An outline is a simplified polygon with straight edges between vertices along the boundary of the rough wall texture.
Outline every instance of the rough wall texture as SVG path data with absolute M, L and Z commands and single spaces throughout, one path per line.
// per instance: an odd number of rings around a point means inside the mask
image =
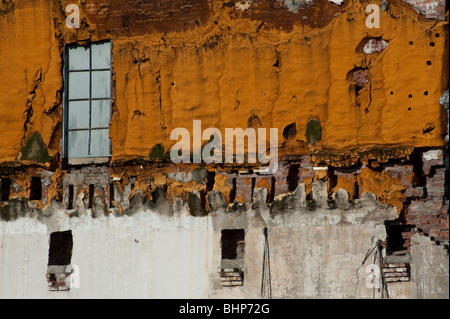
M 10 75 L 2 78 L 2 105 L 15 107 L 2 107 L 2 116 L 9 125 L 2 128 L 1 161 L 13 161 L 19 158 L 20 149 L 34 132 L 38 131 L 54 156 L 59 150 L 62 79 L 62 48 L 65 43 L 113 39 L 114 75 L 116 93 L 111 126 L 113 160 L 131 157 L 147 157 L 152 146 L 161 142 L 167 148 L 172 143 L 169 138 L 172 128 L 188 126 L 192 119 L 201 119 L 204 127 L 246 127 L 249 116 L 257 115 L 264 127 L 278 127 L 280 145 L 283 141 L 282 129 L 294 121 L 298 131 L 292 151 L 298 152 L 331 151 L 337 153 L 352 149 L 370 149 L 379 145 L 387 146 L 442 147 L 445 128 L 442 108 L 438 101 L 447 84 L 446 61 L 447 22 L 426 19 L 403 1 L 391 1 L 388 11 L 381 11 L 380 29 L 368 29 L 365 24 L 365 2 L 349 1 L 340 6 L 326 1 L 293 13 L 276 1 L 270 6 L 261 1 L 255 1 L 245 10 L 223 1 L 154 2 L 90 1 L 81 5 L 81 29 L 66 29 L 64 8 L 69 1 L 41 1 L 31 3 L 23 1 L 5 2 L 1 22 L 3 47 L 0 58 L 2 73 Z M 323 128 L 322 139 L 313 147 L 305 144 L 306 123 L 312 118 L 319 120 Z M 371 38 L 381 38 L 389 44 L 383 51 L 365 54 L 362 47 Z M 363 69 L 368 78 L 355 95 L 353 74 Z M 307 21 L 321 21 L 318 26 Z M 278 26 L 277 22 L 290 25 Z
M 259 289 L 262 230 L 266 226 L 281 272 L 272 274 L 274 297 L 371 297 L 373 293 L 365 288 L 361 260 L 378 238 L 387 257 L 394 236 L 402 237 L 397 253 L 411 257 L 411 281 L 392 284 L 392 297 L 448 297 L 448 290 L 431 287 L 437 283 L 448 282 L 448 264 L 441 262 L 448 249 L 449 232 L 448 147 L 448 89 L 448 15 L 444 1 L 383 1 L 380 5 L 380 28 L 367 28 L 365 8 L 373 1 L 312 1 L 208 0 L 146 1 L 99 0 L 85 1 L 49 0 L 4 0 L 0 2 L 0 124 L 1 237 L 0 264 L 10 259 L 17 248 L 26 256 L 33 252 L 19 243 L 36 241 L 36 259 L 25 264 L 27 277 L 21 279 L 17 266 L 12 277 L 1 267 L 1 296 L 47 295 L 45 276 L 49 233 L 72 228 L 74 235 L 74 262 L 86 269 L 89 263 L 107 263 L 125 253 L 136 265 L 148 266 L 136 295 L 169 297 L 172 290 L 147 291 L 145 284 L 160 280 L 155 272 L 173 263 L 173 256 L 161 252 L 176 242 L 183 242 L 184 264 L 202 263 L 198 269 L 173 269 L 193 280 L 179 291 L 180 296 L 255 297 Z M 62 155 L 64 46 L 73 43 L 85 44 L 107 39 L 112 41 L 113 98 L 110 131 L 112 154 L 110 163 L 102 165 L 69 166 Z M 174 128 L 185 127 L 192 133 L 192 120 L 201 119 L 203 128 L 216 127 L 224 133 L 225 128 L 252 127 L 278 128 L 279 170 L 271 175 L 259 174 L 257 164 L 234 165 L 172 164 L 165 155 L 173 144 L 169 135 Z M 220 266 L 220 229 L 241 227 L 246 230 L 246 245 L 253 257 L 245 254 L 244 286 L 223 289 L 216 269 Z M 129 231 L 140 223 L 138 216 L 149 214 L 144 224 L 159 230 L 153 237 L 141 228 L 142 242 L 163 247 L 152 256 L 146 247 L 128 250 L 128 243 L 109 247 L 110 253 L 94 259 L 95 244 L 87 251 L 83 243 L 125 238 L 135 244 Z M 102 273 L 103 279 L 114 279 L 111 288 L 130 292 L 140 277 L 136 272 L 121 283 L 117 267 L 112 274 Z M 67 29 L 65 7 L 73 2 L 80 6 L 81 28 Z M 38 281 L 36 292 L 9 291 L 13 280 L 29 282 Z M 435 264 L 445 270 L 429 278 L 417 268 L 431 269 Z M 104 295 L 98 288 L 90 287 L 91 292 L 70 290 L 79 296 Z M 429 261 L 416 262 L 421 252 L 435 256 Z M 206 248 L 193 245 L 194 241 L 207 241 Z M 362 238 L 353 248 L 348 238 Z M 99 228 L 114 224 L 111 234 Z M 94 277 L 102 272 L 101 268 L 88 275 Z M 349 269 L 341 278 L 337 270 Z M 393 226 L 397 235 L 388 235 Z M 295 286 L 288 284 L 293 280 L 300 282 Z

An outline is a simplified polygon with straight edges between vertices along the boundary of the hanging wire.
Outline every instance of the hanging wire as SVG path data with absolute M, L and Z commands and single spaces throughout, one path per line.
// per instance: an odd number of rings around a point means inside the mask
M 364 265 L 364 263 L 365 263 L 367 259 L 378 246 L 381 242 L 381 240 L 378 240 L 375 245 L 371 250 L 366 253 L 364 260 L 363 259 L 362 265 Z
M 381 244 L 378 244 L 378 252 L 380 256 L 379 261 L 380 272 L 381 288 L 381 298 L 384 299 L 386 293 L 386 298 L 389 299 L 390 299 L 389 293 L 388 291 L 387 284 L 384 277 L 383 267 L 382 262 L 382 248 Z
M 264 244 L 263 261 L 262 268 L 261 291 L 261 297 L 271 299 L 271 293 L 272 295 L 271 287 L 271 283 L 270 260 L 269 243 L 268 238 L 268 232 L 267 228 L 263 228 L 264 240 Z
M 373 265 L 376 265 L 377 256 L 378 252 L 378 250 L 375 250 L 373 261 Z M 373 299 L 375 299 L 375 292 L 377 288 L 377 285 L 374 284 L 373 287 Z M 374 267 L 372 267 L 372 273 L 376 271 L 376 268 Z M 375 279 L 373 280 L 376 280 L 378 276 L 379 275 L 375 274 Z
M 367 260 L 374 251 L 375 251 L 373 262 L 373 265 L 377 265 L 376 262 L 378 259 L 378 265 L 380 273 L 379 274 L 380 284 L 381 292 L 381 298 L 383 299 L 385 298 L 390 299 L 388 291 L 387 283 L 386 283 L 382 266 L 383 261 L 381 260 L 383 259 L 382 250 L 381 240 L 378 240 L 373 248 L 368 251 L 365 256 L 364 261 L 363 259 L 362 265 L 364 265 Z M 376 288 L 374 284 L 373 291 L 373 298 L 375 298 L 375 290 Z

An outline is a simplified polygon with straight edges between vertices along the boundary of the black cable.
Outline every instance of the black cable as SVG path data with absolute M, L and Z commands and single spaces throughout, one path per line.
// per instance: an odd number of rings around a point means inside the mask
M 386 298 L 389 299 L 391 298 L 389 296 L 387 284 L 384 277 L 384 274 L 382 266 L 382 249 L 380 243 L 378 246 L 378 251 L 380 255 L 379 262 L 380 271 L 382 291 L 382 295 L 381 296 L 383 300 L 384 298 L 384 293 L 386 293 Z
M 381 240 L 378 240 L 374 247 L 369 251 L 366 254 L 364 259 L 362 263 L 363 266 L 364 264 L 365 263 L 367 259 L 378 246 L 381 242 Z
M 268 236 L 268 231 L 266 227 L 263 229 L 263 233 L 265 238 L 264 244 L 263 261 L 262 269 L 261 290 L 261 297 L 264 298 L 264 293 L 268 286 L 268 298 L 271 299 L 271 283 L 270 262 L 270 254 Z M 266 275 L 266 271 L 267 273 L 267 278 Z
M 381 293 L 381 297 L 383 300 L 386 292 L 386 298 L 390 300 L 390 296 L 389 296 L 387 284 L 385 280 L 382 265 L 382 251 L 381 240 L 378 240 L 375 245 L 371 250 L 367 252 L 363 261 L 362 266 L 374 251 L 375 251 L 374 259 L 373 264 L 374 264 L 374 266 L 378 256 L 380 273 Z M 373 298 L 375 298 L 375 287 L 374 285 L 373 292 Z

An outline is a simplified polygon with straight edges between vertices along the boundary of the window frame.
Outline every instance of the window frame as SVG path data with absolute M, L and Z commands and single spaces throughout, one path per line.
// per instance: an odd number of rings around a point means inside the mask
M 111 157 L 112 151 L 111 139 L 109 138 L 110 126 L 98 127 L 92 127 L 92 101 L 109 101 L 109 114 L 111 120 L 112 112 L 112 96 L 113 92 L 112 73 L 112 40 L 104 40 L 89 43 L 85 45 L 75 43 L 64 45 L 63 60 L 63 122 L 62 147 L 63 158 L 68 160 L 68 163 L 73 165 L 82 164 L 105 163 L 109 162 Z M 83 101 L 89 102 L 89 128 L 69 128 L 69 102 L 80 102 Z M 76 73 L 79 72 L 89 72 L 89 98 L 75 98 L 69 99 L 69 86 L 70 88 L 69 77 L 70 73 Z M 88 131 L 88 156 L 69 157 L 69 132 L 79 132 L 81 131 Z M 93 72 L 104 72 L 109 71 L 110 84 L 109 93 L 109 97 L 92 98 L 92 84 Z M 80 47 L 89 48 L 89 69 L 70 70 L 69 49 Z M 92 132 L 97 130 L 107 130 L 108 134 L 108 140 L 109 146 L 108 155 L 101 156 L 91 155 L 92 137 Z M 109 68 L 93 68 L 92 62 L 93 58 L 93 46 L 98 45 L 105 44 L 109 44 L 110 55 L 109 64 Z

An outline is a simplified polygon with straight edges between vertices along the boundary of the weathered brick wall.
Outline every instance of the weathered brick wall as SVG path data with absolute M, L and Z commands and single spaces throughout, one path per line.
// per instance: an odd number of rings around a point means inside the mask
M 15 169 L 1 168 L 0 171 L 0 186 L 4 183 L 9 183 L 9 191 L 3 189 L 0 195 L 8 197 L 2 202 L 7 203 L 9 199 L 18 198 L 16 199 L 25 198 L 31 198 L 32 187 L 34 186 L 32 181 L 34 177 L 38 182 L 40 179 L 40 185 L 38 189 L 39 194 L 35 194 L 40 198 L 30 205 L 40 208 L 51 203 L 51 200 L 61 200 L 57 193 L 57 189 L 60 185 L 56 182 L 53 179 L 54 172 L 49 171 L 39 167 L 29 166 L 23 166 Z M 3 194 L 3 190 L 7 193 L 8 194 Z
M 69 209 L 77 209 L 81 204 L 85 208 L 92 208 L 95 196 L 100 196 L 105 207 L 103 208 L 107 209 L 111 200 L 110 195 L 109 188 L 111 184 L 111 169 L 106 166 L 88 166 L 77 169 L 74 169 L 64 172 L 63 178 L 64 190 L 64 197 L 63 206 Z M 70 187 L 73 187 L 73 193 L 69 191 Z M 90 190 L 91 186 L 95 187 L 91 190 Z M 89 196 L 91 191 L 92 196 Z
M 252 172 L 241 174 L 227 174 L 227 186 L 233 186 L 233 179 L 236 179 L 236 198 L 241 201 L 248 202 L 252 201 L 253 185 L 255 188 L 262 187 L 267 187 L 269 194 L 272 192 L 273 197 L 290 192 L 288 178 L 291 178 L 289 175 L 289 169 L 291 165 L 298 166 L 298 175 L 291 177 L 297 180 L 297 184 L 308 182 L 311 183 L 312 179 L 315 175 L 310 156 L 304 155 L 288 155 L 283 157 L 278 166 L 277 170 L 274 174 L 266 175 Z
M 413 232 L 404 234 L 404 238 L 408 240 L 412 235 L 414 231 L 429 237 L 438 244 L 442 243 L 448 245 L 449 237 L 449 215 L 448 217 L 449 203 L 448 194 L 446 194 L 446 181 L 444 159 L 444 151 L 440 150 L 431 150 L 423 153 L 422 158 L 423 164 L 422 168 L 426 178 L 426 186 L 415 188 L 408 194 L 411 200 L 405 218 L 407 223 L 416 227 Z
M 417 12 L 419 12 L 429 18 L 441 20 L 445 20 L 445 0 L 403 0 L 403 1 L 412 5 Z
M 118 35 L 139 35 L 154 31 L 159 32 L 181 31 L 193 28 L 203 23 L 207 20 L 210 10 L 208 1 L 204 0 L 183 0 L 161 1 L 127 0 L 118 0 L 116 1 L 92 1 L 86 2 L 83 6 L 90 20 L 96 22 L 96 31 L 101 35 L 109 34 Z

